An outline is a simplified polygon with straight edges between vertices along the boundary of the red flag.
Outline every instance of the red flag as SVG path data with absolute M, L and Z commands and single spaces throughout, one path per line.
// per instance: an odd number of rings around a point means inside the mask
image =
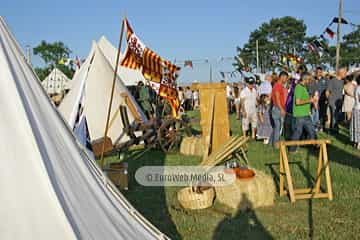
M 333 39 L 335 33 L 329 28 L 325 28 L 327 29 L 325 30 L 327 34 L 328 34 L 331 39 Z
M 187 60 L 185 61 L 184 62 L 184 67 L 190 66 L 189 67 L 193 68 L 193 62 L 191 60 Z

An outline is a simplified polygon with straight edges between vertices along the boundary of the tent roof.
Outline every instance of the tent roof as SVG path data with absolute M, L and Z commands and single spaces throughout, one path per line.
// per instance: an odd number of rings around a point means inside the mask
M 138 82 L 141 81 L 145 82 L 146 81 L 140 70 L 135 70 L 119 66 L 118 70 L 118 74 L 121 78 L 126 86 L 132 86 L 137 85 Z M 117 50 L 108 40 L 105 36 L 102 36 L 98 42 L 98 46 L 102 51 L 105 57 L 114 70 L 115 68 L 115 64 L 116 60 Z M 121 59 L 125 56 L 122 53 L 120 56 L 120 61 L 121 63 Z
M 105 127 L 109 101 L 112 86 L 113 74 L 113 69 L 105 57 L 102 51 L 94 41 L 88 58 L 76 73 L 73 79 L 73 87 L 60 105 L 59 110 L 65 119 L 73 129 L 79 105 L 81 97 L 85 95 L 84 106 L 84 111 L 88 124 L 91 140 L 95 140 L 103 137 Z M 123 135 L 123 127 L 118 110 L 120 104 L 124 104 L 124 100 L 121 94 L 126 92 L 134 104 L 138 113 L 144 121 L 146 120 L 145 116 L 141 109 L 131 95 L 127 88 L 123 83 L 121 78 L 118 76 L 116 83 L 111 113 L 112 113 L 111 119 L 114 119 L 110 128 L 108 136 L 111 138 L 113 143 L 123 142 L 129 138 Z M 128 108 L 129 120 L 131 123 L 135 118 Z
M 0 152 L 2 159 L 6 160 L 0 170 L 0 185 L 1 190 L 0 199 L 1 204 L 0 211 L 4 220 L 0 227 L 0 239 L 159 239 L 165 236 L 160 232 L 138 213 L 112 185 L 108 183 L 96 165 L 79 147 L 71 132 L 50 101 L 31 68 L 25 61 L 20 48 L 6 26 L 4 21 L 0 16 L 0 92 L 0 108 L 7 114 L 2 114 L 0 120 Z

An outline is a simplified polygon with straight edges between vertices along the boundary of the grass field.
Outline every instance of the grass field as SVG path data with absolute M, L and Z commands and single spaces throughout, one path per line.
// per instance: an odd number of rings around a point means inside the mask
M 320 133 L 320 138 L 328 138 L 332 140 L 332 144 L 328 148 L 334 198 L 333 202 L 326 199 L 304 200 L 299 200 L 292 205 L 287 197 L 279 197 L 277 192 L 275 206 L 242 212 L 233 212 L 215 201 L 214 207 L 204 210 L 191 211 L 182 209 L 177 200 L 176 194 L 180 187 L 145 187 L 138 184 L 134 178 L 135 172 L 139 167 L 147 165 L 153 166 L 160 165 L 196 165 L 200 163 L 200 158 L 184 156 L 176 153 L 166 155 L 160 151 L 149 151 L 139 159 L 132 161 L 128 159 L 130 176 L 129 191 L 122 192 L 134 206 L 149 220 L 164 233 L 173 239 L 325 239 L 359 239 L 360 229 L 360 155 L 359 151 L 354 150 L 348 141 L 349 137 L 346 129 L 342 128 L 340 134 L 337 138 Z M 317 150 L 300 149 L 298 153 L 291 155 L 289 159 L 293 177 L 296 183 L 296 187 L 312 186 L 312 180 L 311 176 L 315 175 L 317 159 Z M 279 155 L 278 151 L 259 142 L 251 142 L 249 146 L 248 157 L 252 167 L 264 171 L 273 176 L 276 184 L 278 183 L 278 169 Z M 232 134 L 241 134 L 240 122 L 235 119 L 235 115 L 230 116 Z M 189 115 L 196 119 L 200 118 L 198 112 L 190 112 Z M 116 161 L 116 157 L 109 157 L 108 161 Z M 194 123 L 193 128 L 199 130 L 199 125 Z

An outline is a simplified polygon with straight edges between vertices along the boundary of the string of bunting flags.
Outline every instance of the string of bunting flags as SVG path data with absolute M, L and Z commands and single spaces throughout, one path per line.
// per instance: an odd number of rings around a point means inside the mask
M 308 50 L 315 53 L 321 58 L 324 54 L 325 53 L 329 53 L 329 47 L 328 49 L 329 40 L 328 38 L 333 39 L 335 35 L 335 33 L 331 28 L 331 27 L 334 23 L 336 24 L 338 23 L 347 25 L 348 24 L 354 27 L 359 27 L 359 25 L 357 25 L 348 21 L 344 18 L 339 19 L 338 17 L 334 17 L 327 27 L 324 30 L 317 39 L 313 40 L 313 41 L 308 43 L 307 46 Z
M 134 32 L 127 19 L 125 19 L 125 26 L 127 30 L 126 34 L 127 46 L 125 56 L 119 65 L 132 69 L 140 69 L 145 79 L 150 80 L 151 85 L 158 94 L 169 101 L 172 108 L 172 113 L 176 118 L 180 104 L 176 87 L 176 80 L 178 76 L 179 67 L 169 61 L 164 59 L 145 45 Z

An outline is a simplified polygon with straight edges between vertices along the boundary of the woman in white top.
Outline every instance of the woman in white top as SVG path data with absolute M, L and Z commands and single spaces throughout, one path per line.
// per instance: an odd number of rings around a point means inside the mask
M 353 109 L 351 122 L 350 127 L 350 135 L 351 141 L 355 143 L 356 148 L 360 150 L 360 75 L 356 77 L 357 86 L 354 92 L 354 97 L 355 101 Z
M 342 111 L 346 114 L 346 119 L 347 121 L 351 121 L 352 112 L 355 100 L 354 99 L 354 92 L 356 87 L 353 83 L 351 78 L 349 77 L 348 76 L 345 80 L 344 89 L 344 99 Z

